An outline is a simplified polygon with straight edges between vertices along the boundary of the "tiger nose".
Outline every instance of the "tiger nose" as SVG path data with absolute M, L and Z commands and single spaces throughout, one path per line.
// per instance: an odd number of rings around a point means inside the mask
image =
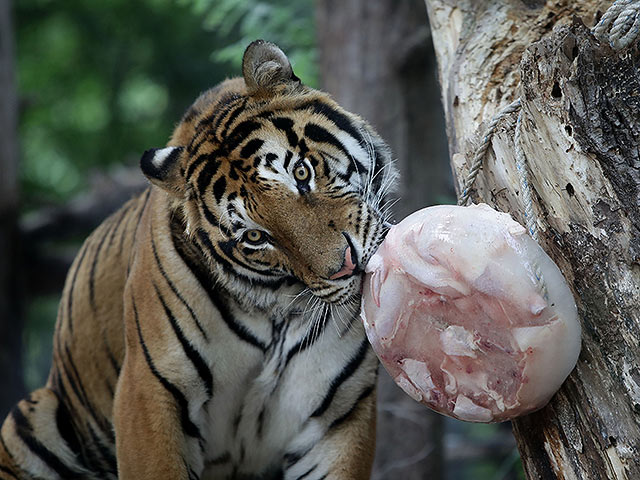
M 339 271 L 338 271 L 329 277 L 330 280 L 335 280 L 352 276 L 357 269 L 358 265 L 357 257 L 354 255 L 350 238 L 347 234 L 344 234 L 346 239 L 347 239 L 348 245 L 345 250 L 343 264 Z

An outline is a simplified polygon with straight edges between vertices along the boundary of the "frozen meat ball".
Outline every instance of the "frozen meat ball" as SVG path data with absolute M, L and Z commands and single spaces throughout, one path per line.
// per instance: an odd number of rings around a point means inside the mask
M 416 400 L 444 414 L 467 421 L 484 422 L 504 421 L 543 407 L 558 389 L 575 365 L 580 349 L 581 332 L 573 297 L 559 269 L 523 227 L 508 216 L 483 204 L 466 207 L 454 206 L 436 206 L 417 211 L 391 228 L 383 243 L 367 264 L 363 296 L 362 315 L 369 340 L 382 363 L 401 388 Z M 538 282 L 535 272 L 542 272 L 545 289 Z

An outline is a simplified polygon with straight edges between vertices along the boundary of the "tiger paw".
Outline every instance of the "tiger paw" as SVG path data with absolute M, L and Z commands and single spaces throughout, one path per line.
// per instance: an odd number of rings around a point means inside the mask
M 559 269 L 523 228 L 507 214 L 498 212 L 485 205 L 474 205 L 469 207 L 437 206 L 415 212 L 390 230 L 385 240 L 367 265 L 363 295 L 362 316 L 369 340 L 382 363 L 401 388 L 414 399 L 441 413 L 463 420 L 478 422 L 504 421 L 542 408 L 561 385 L 575 365 L 580 349 L 580 327 L 573 297 Z M 544 283 L 539 282 L 540 272 Z

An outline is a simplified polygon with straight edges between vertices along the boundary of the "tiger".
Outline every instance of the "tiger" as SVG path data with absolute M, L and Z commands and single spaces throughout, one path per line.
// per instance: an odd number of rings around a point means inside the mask
M 148 187 L 104 221 L 84 242 L 66 278 L 54 333 L 52 365 L 46 384 L 19 402 L 5 419 L 0 432 L 0 479 L 267 479 L 365 479 L 370 477 L 375 446 L 377 359 L 367 340 L 359 314 L 364 267 L 389 229 L 388 198 L 397 176 L 389 147 L 366 121 L 340 107 L 328 94 L 304 85 L 294 73 L 288 58 L 277 45 L 259 39 L 248 46 L 242 58 L 242 76 L 227 80 L 200 95 L 182 117 L 165 147 L 147 150 L 140 158 L 140 169 L 149 181 Z

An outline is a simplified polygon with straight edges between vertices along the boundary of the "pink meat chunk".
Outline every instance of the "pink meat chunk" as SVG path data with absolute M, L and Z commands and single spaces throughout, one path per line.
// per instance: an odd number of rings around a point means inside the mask
M 392 227 L 383 243 L 367 265 L 363 295 L 362 316 L 369 340 L 382 363 L 401 388 L 414 399 L 441 413 L 466 421 L 483 422 L 503 421 L 537 410 L 546 404 L 575 366 L 580 349 L 580 326 L 573 297 L 559 269 L 523 228 L 508 215 L 483 204 L 468 207 L 446 206 L 429 207 L 414 213 Z M 536 278 L 536 267 L 541 271 L 546 291 L 542 290 Z

